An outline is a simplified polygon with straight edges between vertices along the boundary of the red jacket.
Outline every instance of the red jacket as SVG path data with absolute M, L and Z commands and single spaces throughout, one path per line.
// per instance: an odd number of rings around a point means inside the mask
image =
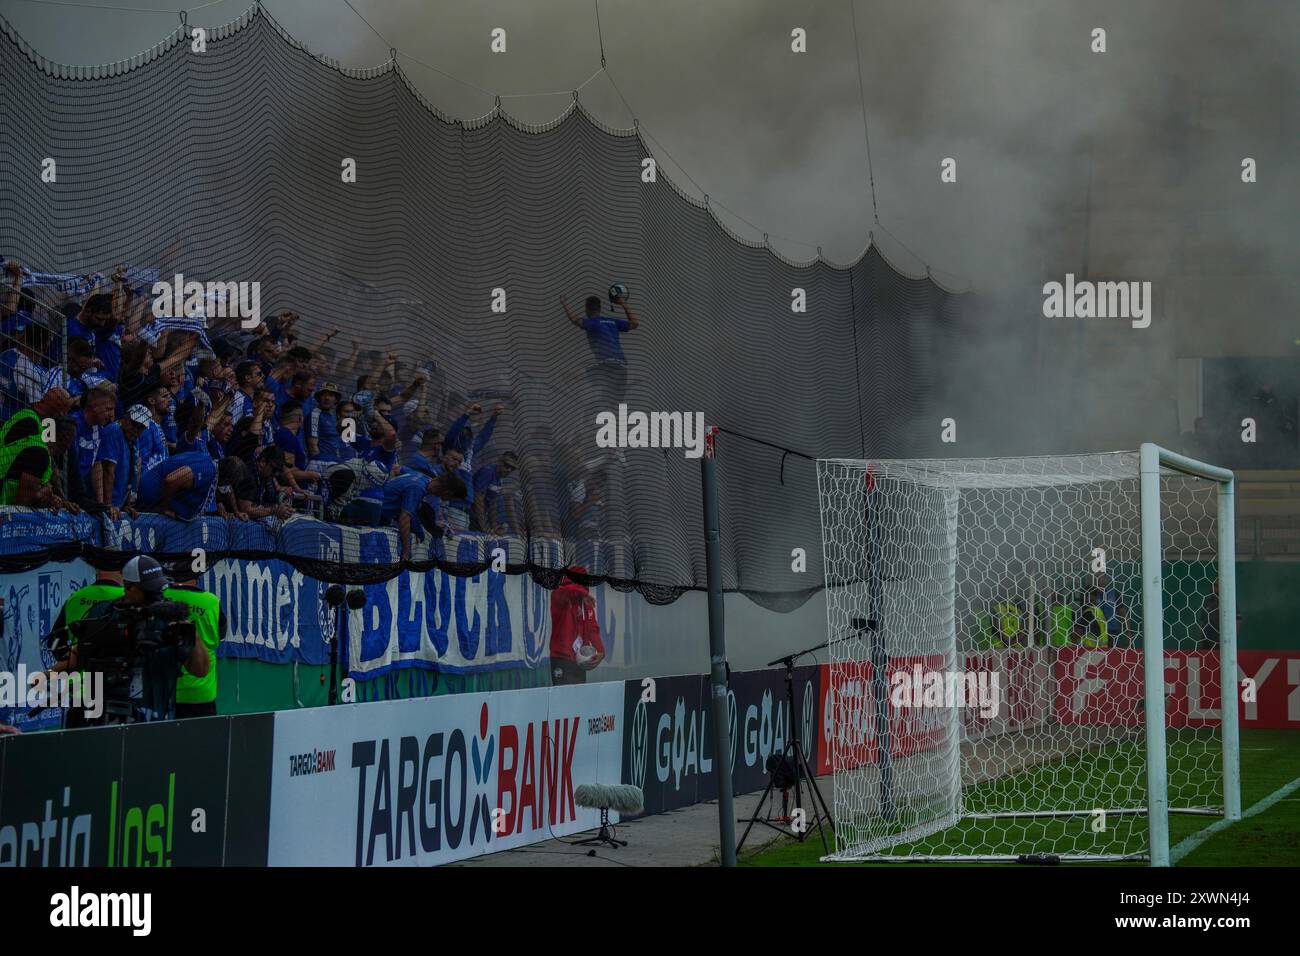
M 552 630 L 551 635 L 551 657 L 577 661 L 577 648 L 588 643 L 603 656 L 604 649 L 595 607 L 588 607 L 586 601 L 590 594 L 588 588 L 574 581 L 566 575 L 561 585 L 552 592 L 550 602 Z

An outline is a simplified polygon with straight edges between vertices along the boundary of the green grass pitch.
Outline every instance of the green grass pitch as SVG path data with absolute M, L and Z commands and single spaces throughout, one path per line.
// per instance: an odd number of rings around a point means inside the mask
M 1130 793 L 1143 786 L 1143 766 L 1136 746 L 1117 744 L 1036 767 L 971 788 L 966 795 L 967 810 L 998 809 L 1028 810 L 1044 805 L 1046 787 L 1073 788 L 1072 800 L 1108 805 L 1117 793 Z M 1213 834 L 1176 863 L 1180 866 L 1300 866 L 1300 789 L 1263 811 Z M 1089 839 L 1086 817 L 1001 821 L 995 830 L 987 822 L 965 821 L 937 836 L 911 844 L 908 849 L 920 853 L 942 853 L 977 847 L 984 853 L 1017 853 L 1070 848 L 1087 852 Z M 1243 729 L 1241 733 L 1242 813 L 1300 776 L 1300 731 Z M 1169 748 L 1171 806 L 1177 806 L 1195 794 L 1193 766 L 1213 777 L 1218 759 L 1218 736 L 1171 732 Z M 764 866 L 848 865 L 900 866 L 896 863 L 821 864 L 822 844 L 814 829 L 801 844 L 787 837 L 744 855 L 741 865 Z M 1141 814 L 1114 817 L 1105 849 L 1141 850 L 1147 821 Z M 1170 815 L 1170 847 L 1219 821 L 1217 816 Z M 1085 863 L 1076 865 L 1145 865 L 1141 863 Z

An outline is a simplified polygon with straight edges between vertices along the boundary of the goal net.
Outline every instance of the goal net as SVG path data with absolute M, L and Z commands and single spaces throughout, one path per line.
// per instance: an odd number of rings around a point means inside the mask
M 1239 816 L 1235 692 L 1225 713 L 1221 690 L 1236 683 L 1231 474 L 1147 445 L 1139 452 L 1019 459 L 883 461 L 822 460 L 818 464 L 830 647 L 829 744 L 834 778 L 835 860 L 1145 860 L 1169 863 L 1169 814 Z M 1145 664 L 1162 657 L 1158 673 Z

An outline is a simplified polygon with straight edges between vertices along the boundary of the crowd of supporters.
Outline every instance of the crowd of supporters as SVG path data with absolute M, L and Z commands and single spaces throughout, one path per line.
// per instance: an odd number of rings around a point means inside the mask
M 47 289 L 25 288 L 22 265 L 9 259 L 0 282 L 0 504 L 107 514 L 114 519 L 148 511 L 187 521 L 210 514 L 234 521 L 276 519 L 302 512 L 343 524 L 397 527 L 406 559 L 414 537 L 466 532 L 523 533 L 517 454 L 493 441 L 505 404 L 484 407 L 432 382 L 431 365 L 414 369 L 392 352 L 340 348 L 337 329 L 312 342 L 299 335 L 299 316 L 285 310 L 247 330 L 239 318 L 155 318 L 147 286 L 131 282 L 123 268 L 78 294 L 60 294 L 53 303 Z

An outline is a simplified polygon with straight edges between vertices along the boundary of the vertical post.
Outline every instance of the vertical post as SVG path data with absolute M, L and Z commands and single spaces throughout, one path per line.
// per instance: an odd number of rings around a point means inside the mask
M 714 775 L 718 794 L 719 829 L 721 862 L 724 867 L 736 867 L 736 848 L 727 692 L 727 669 L 725 647 L 725 621 L 722 582 L 715 448 L 716 426 L 710 426 L 706 431 L 704 455 L 701 459 L 703 504 L 704 512 L 710 655 L 710 691 L 715 743 Z
M 863 494 L 866 529 L 866 580 L 868 591 L 868 618 L 854 620 L 854 625 L 868 630 L 869 654 L 872 671 L 870 683 L 873 702 L 873 722 L 880 771 L 879 794 L 880 817 L 888 821 L 895 819 L 894 786 L 890 716 L 890 700 L 889 657 L 882 626 L 882 589 L 880 551 L 875 498 L 877 487 L 872 465 L 868 464 L 864 480 Z
M 1220 482 L 1218 492 L 1219 553 L 1218 557 L 1221 711 L 1221 733 L 1223 752 L 1223 775 L 1224 819 L 1238 822 L 1241 818 L 1239 751 L 1239 702 L 1237 675 L 1235 501 L 1235 478 Z
M 1146 747 L 1147 800 L 1150 862 L 1152 866 L 1170 866 L 1165 713 L 1161 519 L 1160 502 L 1160 449 L 1152 443 L 1143 443 L 1140 452 L 1141 562 L 1143 605 L 1143 652 Z

